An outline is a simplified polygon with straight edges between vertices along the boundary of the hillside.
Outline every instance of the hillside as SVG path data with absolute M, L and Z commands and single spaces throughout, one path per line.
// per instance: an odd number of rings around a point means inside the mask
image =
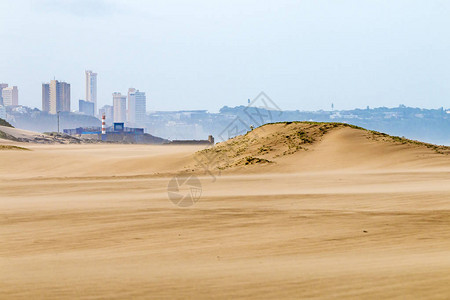
M 14 127 L 12 125 L 5 120 L 0 118 L 0 126 L 10 127 Z
M 349 166 L 359 166 L 377 161 L 383 164 L 383 160 L 393 165 L 403 160 L 386 161 L 398 155 L 404 159 L 419 155 L 436 155 L 445 156 L 450 153 L 450 147 L 433 145 L 400 137 L 390 136 L 386 134 L 368 130 L 352 125 L 341 123 L 297 122 L 283 122 L 264 125 L 245 134 L 215 145 L 214 147 L 203 150 L 195 155 L 193 171 L 204 169 L 206 165 L 212 170 L 226 170 L 255 165 L 276 165 L 281 164 L 301 167 L 299 164 L 313 168 L 321 164 L 325 168 L 338 164 L 342 167 Z M 350 160 L 359 156 L 361 160 Z

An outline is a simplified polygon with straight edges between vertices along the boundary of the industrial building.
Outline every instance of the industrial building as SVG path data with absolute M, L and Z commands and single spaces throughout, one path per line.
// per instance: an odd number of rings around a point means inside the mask
M 106 127 L 106 125 L 102 131 L 102 127 L 81 127 L 73 129 L 64 129 L 63 132 L 69 135 L 81 138 L 89 139 L 94 140 L 99 140 L 107 142 L 129 143 L 144 144 L 162 144 L 170 141 L 144 133 L 144 128 L 135 128 L 125 127 L 123 122 L 116 122 L 112 125 L 114 126 Z M 104 118 L 102 123 L 104 124 Z

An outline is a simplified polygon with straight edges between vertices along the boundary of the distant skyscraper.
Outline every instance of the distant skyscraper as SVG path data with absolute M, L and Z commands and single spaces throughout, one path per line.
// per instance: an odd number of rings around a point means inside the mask
M 139 90 L 137 90 L 135 94 L 136 100 L 136 123 L 141 125 L 146 122 L 146 97 L 145 92 L 139 92 Z
M 60 82 L 56 80 L 50 80 L 50 113 L 55 114 L 59 111 L 70 112 L 70 84 L 64 82 Z
M 126 121 L 126 96 L 121 95 L 121 93 L 113 93 L 113 97 L 114 117 L 114 122 L 121 122 L 125 123 Z
M 70 112 L 70 84 L 65 82 L 61 82 L 56 80 L 51 80 L 50 83 L 46 83 L 42 84 L 42 110 L 50 113 L 51 114 L 55 114 L 59 111 L 66 112 Z
M 85 71 L 86 79 L 86 101 L 95 103 L 94 104 L 94 110 L 96 113 L 97 109 L 97 73 L 93 73 L 90 69 Z
M 18 105 L 18 90 L 17 86 L 13 86 L 11 87 L 6 87 L 2 89 L 2 97 L 3 101 L 2 101 L 4 106 L 14 106 Z
M 94 103 L 79 99 L 79 112 L 85 114 L 85 115 L 94 116 Z
M 8 87 L 8 84 L 4 83 L 0 83 L 0 105 L 3 105 L 2 90 L 4 88 Z
M 114 121 L 114 110 L 113 106 L 109 105 L 106 105 L 99 109 L 99 115 L 101 116 L 105 115 L 106 119 L 106 124 L 112 124 Z
M 50 112 L 50 84 L 48 83 L 43 83 L 42 86 L 42 111 L 49 112 Z
M 135 121 L 135 94 L 134 94 L 136 90 L 135 88 L 129 88 L 128 91 L 128 106 L 127 115 L 128 121 L 129 123 L 134 125 Z
M 145 92 L 141 92 L 131 87 L 128 92 L 128 122 L 133 125 L 142 125 L 146 120 L 146 97 Z

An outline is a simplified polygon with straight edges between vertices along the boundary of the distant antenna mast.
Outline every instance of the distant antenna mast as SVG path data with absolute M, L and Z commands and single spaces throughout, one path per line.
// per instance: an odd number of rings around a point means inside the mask
M 57 114 L 57 131 L 59 135 L 60 129 L 60 111 L 58 111 Z

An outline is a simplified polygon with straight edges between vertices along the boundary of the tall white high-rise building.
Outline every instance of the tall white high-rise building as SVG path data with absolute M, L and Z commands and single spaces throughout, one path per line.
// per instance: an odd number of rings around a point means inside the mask
M 90 69 L 85 71 L 86 79 L 86 101 L 95 103 L 94 104 L 94 111 L 97 112 L 97 73 L 93 73 Z
M 11 87 L 6 87 L 2 89 L 2 94 L 3 104 L 5 107 L 8 106 L 14 106 L 18 105 L 18 90 L 17 86 L 13 86 Z
M 42 86 L 42 111 L 46 112 L 50 112 L 50 84 L 48 83 L 43 83 Z
M 146 119 L 146 97 L 145 92 L 140 92 L 138 89 L 135 93 L 135 114 L 136 112 L 135 118 L 135 122 L 141 126 L 145 123 Z
M 134 94 L 136 90 L 135 88 L 129 88 L 128 91 L 128 105 L 127 116 L 127 120 L 130 125 L 134 125 L 135 121 L 135 96 Z
M 114 122 L 121 122 L 125 123 L 126 121 L 126 116 L 127 112 L 126 107 L 126 96 L 116 92 L 112 94 L 113 96 L 114 120 Z
M 146 97 L 145 92 L 141 92 L 131 87 L 128 92 L 128 121 L 132 126 L 138 125 L 142 126 L 146 120 Z

